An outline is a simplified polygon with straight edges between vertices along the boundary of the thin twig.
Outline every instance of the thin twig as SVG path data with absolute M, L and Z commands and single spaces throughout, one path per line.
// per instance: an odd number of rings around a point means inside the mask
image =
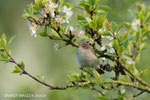
M 144 93 L 144 91 L 141 91 L 141 92 L 135 95 L 133 95 L 133 97 L 137 97 Z
M 70 85 L 68 85 L 64 87 L 57 87 L 50 85 L 49 84 L 38 79 L 27 72 L 21 65 L 22 64 L 17 63 L 10 55 L 6 49 L 5 51 L 7 55 L 8 55 L 11 60 L 10 62 L 16 64 L 20 69 L 21 67 L 22 72 L 23 70 L 22 74 L 28 75 L 28 76 L 36 81 L 41 84 L 45 85 L 45 86 L 50 88 L 52 90 L 56 89 L 59 90 L 65 90 L 65 89 L 77 86 L 76 84 Z
M 106 96 L 102 93 L 102 91 L 97 89 L 93 86 L 92 85 L 91 90 L 96 90 L 94 91 L 99 92 L 102 96 Z

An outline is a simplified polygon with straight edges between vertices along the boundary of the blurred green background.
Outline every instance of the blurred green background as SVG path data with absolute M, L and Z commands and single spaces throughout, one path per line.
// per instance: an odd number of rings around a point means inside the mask
M 26 65 L 26 70 L 27 70 L 34 75 L 42 75 L 46 76 L 46 80 L 51 84 L 56 85 L 63 85 L 68 84 L 66 75 L 73 71 L 79 71 L 78 66 L 76 62 L 76 53 L 77 49 L 69 46 L 61 49 L 58 51 L 56 51 L 52 48 L 55 42 L 43 37 L 37 36 L 37 38 L 31 37 L 28 27 L 28 23 L 22 16 L 24 10 L 27 6 L 26 5 L 30 4 L 34 0 L 0 0 L 0 33 L 6 33 L 7 37 L 9 38 L 15 35 L 16 37 L 13 43 L 12 47 L 13 57 L 19 62 L 24 61 Z M 96 92 L 86 89 L 82 89 L 74 90 L 70 89 L 63 91 L 49 91 L 49 89 L 42 85 L 41 85 L 28 77 L 24 75 L 20 76 L 21 75 L 12 74 L 11 72 L 14 68 L 12 64 L 0 63 L 0 100 L 57 100 L 97 100 L 96 96 L 97 94 Z M 115 20 L 118 23 L 125 21 L 132 21 L 132 16 L 128 13 L 128 9 L 132 9 L 136 12 L 136 2 L 139 0 L 109 0 L 105 3 L 112 8 L 109 12 L 108 17 L 109 21 Z M 142 56 L 140 62 L 137 67 L 142 70 L 143 69 L 148 69 L 148 75 L 143 78 L 150 83 L 150 77 L 149 79 L 150 71 L 150 59 L 149 61 L 150 53 L 150 49 L 146 49 L 146 50 L 142 52 Z M 46 94 L 46 97 L 42 98 L 18 98 L 12 97 L 6 98 L 5 95 L 8 94 L 16 94 L 14 93 L 38 94 Z M 145 93 L 137 99 L 139 100 L 149 100 L 150 94 Z M 80 0 L 66 0 L 66 2 L 70 2 L 71 4 L 76 5 Z M 148 6 L 150 2 L 149 0 L 140 0 Z M 149 43 L 150 45 L 150 41 L 146 41 Z

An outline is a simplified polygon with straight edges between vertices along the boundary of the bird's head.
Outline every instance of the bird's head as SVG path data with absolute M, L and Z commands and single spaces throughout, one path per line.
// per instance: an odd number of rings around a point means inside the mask
M 81 47 L 85 49 L 91 49 L 93 47 L 91 46 L 86 42 L 82 42 L 84 43 L 79 44 L 79 47 Z

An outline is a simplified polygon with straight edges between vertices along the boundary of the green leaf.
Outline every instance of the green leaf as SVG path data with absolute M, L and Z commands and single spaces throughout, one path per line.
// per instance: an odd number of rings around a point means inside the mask
M 125 32 L 121 38 L 121 42 L 128 39 L 128 33 L 126 31 L 126 34 Z
M 35 4 L 40 5 L 42 5 L 42 0 L 35 0 Z
M 149 22 L 150 18 L 150 15 L 145 21 L 144 23 L 147 24 L 145 23 Z
M 15 66 L 15 70 L 12 71 L 12 73 L 21 73 L 23 71 L 17 66 Z
M 3 33 L 1 37 L 1 39 L 7 40 L 6 35 Z
M 22 15 L 24 16 L 22 17 L 27 18 L 32 18 L 32 14 L 31 16 L 29 9 L 26 8 L 24 11 L 26 13 Z
M 129 9 L 128 11 L 133 15 L 131 16 L 136 16 L 136 13 L 133 11 Z
M 8 61 L 8 54 L 7 56 L 6 52 L 2 52 L 4 53 L 1 53 L 1 57 L 4 59 L 7 59 Z
M 45 32 L 42 32 L 38 33 L 40 36 L 47 37 L 47 33 Z
M 40 11 L 40 9 L 38 5 L 33 5 L 33 10 L 36 11 Z
M 125 23 L 120 23 L 122 24 L 117 25 L 114 30 L 114 33 L 117 29 L 119 31 L 122 27 L 124 24 Z
M 58 8 L 63 4 L 64 0 L 60 0 L 60 2 L 58 6 Z
M 9 47 L 12 42 L 16 37 L 17 36 L 14 36 L 10 38 L 7 45 Z
M 64 3 L 63 6 L 67 6 L 69 9 L 70 7 L 73 8 L 73 6 L 69 3 Z
M 86 20 L 85 17 L 78 15 L 77 18 L 77 20 Z
M 114 21 L 113 21 L 110 23 L 112 31 L 114 32 L 115 28 L 117 27 L 117 23 Z
M 150 31 L 147 31 L 143 33 L 143 38 L 147 36 L 150 32 Z
M 7 44 L 7 41 L 5 39 L 1 39 L 0 42 L 0 49 L 5 49 Z
M 110 7 L 105 5 L 101 5 L 100 8 L 107 9 L 107 10 L 111 10 L 111 8 Z
M 137 32 L 136 35 L 135 40 L 136 38 L 136 42 L 138 42 L 140 38 L 140 32 Z
M 149 70 L 145 70 L 140 72 L 140 77 L 144 77 L 143 76 L 147 75 L 148 71 Z
M 121 55 L 122 55 L 122 54 L 125 50 L 124 46 L 120 46 L 118 50 L 118 54 Z
M 86 21 L 89 23 L 92 21 L 91 18 L 87 17 L 86 16 Z
M 119 44 L 118 40 L 113 40 L 113 47 L 114 49 L 118 49 L 119 45 Z
M 98 28 L 102 28 L 103 24 L 106 19 L 106 17 L 107 13 L 102 13 L 104 14 L 101 14 L 99 18 L 98 18 L 96 22 L 98 27 Z
M 147 47 L 146 43 L 142 43 L 140 46 L 140 51 L 145 50 Z
M 81 1 L 78 5 L 85 8 L 83 9 L 86 10 L 87 13 L 91 13 L 89 12 L 90 4 L 84 1 Z
M 105 0 L 95 0 L 94 7 L 95 5 L 95 7 L 99 6 L 100 1 L 107 1 Z M 93 0 L 93 1 L 94 1 L 94 0 Z
M 89 27 L 94 30 L 96 30 L 97 26 L 96 22 L 91 21 L 89 24 Z
M 13 70 L 12 73 L 21 73 L 21 71 L 15 70 Z
M 37 32 L 40 36 L 47 37 L 48 35 L 47 31 L 47 27 L 45 26 L 41 27 L 37 30 Z
M 110 31 L 104 31 L 99 33 L 103 36 L 111 36 L 111 35 Z
M 11 62 L 7 59 L 0 59 L 0 61 L 9 62 Z
M 32 16 L 33 12 L 33 7 L 32 2 L 29 7 L 29 12 Z
M 72 80 L 70 76 L 68 74 L 67 76 L 70 82 L 72 82 Z
M 59 39 L 60 37 L 55 30 L 51 29 L 48 29 L 48 36 L 50 36 L 54 38 Z
M 138 64 L 140 59 L 140 55 L 141 56 L 139 52 L 135 59 L 135 64 Z
M 114 57 L 117 55 L 107 52 L 103 54 Z
M 35 76 L 40 79 L 41 79 L 40 75 Z
M 42 6 L 45 6 L 47 4 L 47 0 L 42 0 Z
M 25 69 L 25 65 L 24 62 L 21 61 L 21 65 L 23 69 Z
M 41 76 L 43 77 L 41 78 L 44 83 L 46 80 L 45 76 Z
M 101 78 L 99 73 L 95 70 L 94 71 L 94 75 L 96 79 L 100 84 L 101 82 Z
M 3 33 L 0 40 L 0 49 L 5 49 L 7 44 L 7 39 L 5 34 Z
M 127 29 L 130 29 L 131 28 L 131 24 L 127 22 L 124 23 Z

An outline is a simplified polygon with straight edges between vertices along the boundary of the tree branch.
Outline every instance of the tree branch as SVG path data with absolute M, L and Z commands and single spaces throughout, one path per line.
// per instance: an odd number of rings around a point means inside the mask
M 145 87 L 140 85 L 137 85 L 132 83 L 120 81 L 107 81 L 109 82 L 104 82 L 104 84 L 116 84 L 121 85 L 130 86 L 136 88 L 140 90 L 145 91 L 149 93 L 150 93 L 150 88 L 149 87 Z

